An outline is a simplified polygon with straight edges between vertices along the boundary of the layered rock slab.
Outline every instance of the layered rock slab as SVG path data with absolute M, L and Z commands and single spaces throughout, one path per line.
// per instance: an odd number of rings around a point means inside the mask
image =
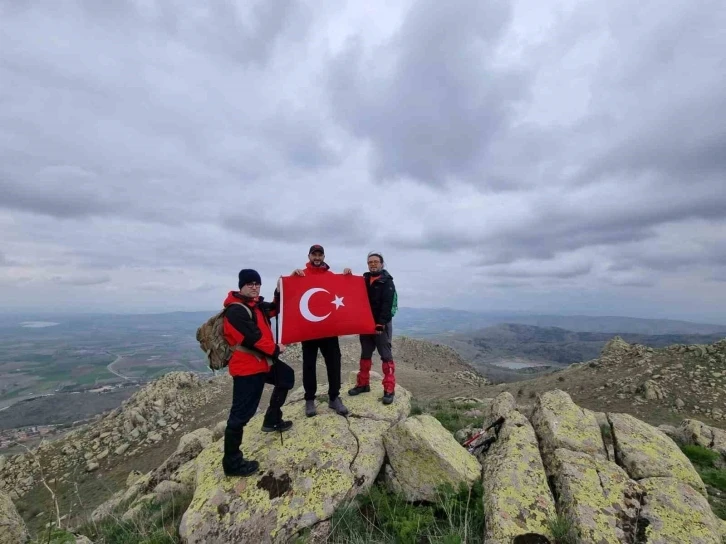
M 675 478 L 647 478 L 640 481 L 646 493 L 640 516 L 637 542 L 646 542 L 650 544 L 671 544 L 678 543 L 703 544 L 722 544 L 721 521 L 713 514 L 706 498 L 687 484 Z
M 628 414 L 616 413 L 608 413 L 608 420 L 611 425 L 617 463 L 625 469 L 631 478 L 638 480 L 649 478 L 674 478 L 690 486 L 706 497 L 707 495 L 705 485 L 689 460 L 678 447 L 675 442 L 661 431 Z
M 424 501 L 435 502 L 438 490 L 441 486 L 448 484 L 457 490 L 460 484 L 470 487 L 481 478 L 481 467 L 476 458 L 468 453 L 443 426 L 437 419 L 428 414 L 410 417 L 390 428 L 384 436 L 384 444 L 392 470 L 390 477 L 394 480 L 394 488 L 402 493 L 408 501 Z
M 184 543 L 261 542 L 284 542 L 300 531 L 328 518 L 342 502 L 367 489 L 380 470 L 384 457 L 383 434 L 390 426 L 406 417 L 410 408 L 410 393 L 401 387 L 397 387 L 396 401 L 390 406 L 381 405 L 376 389 L 383 389 L 372 384 L 372 393 L 344 399 L 352 414 L 347 419 L 326 409 L 319 409 L 317 417 L 306 418 L 301 400 L 282 408 L 286 418 L 293 421 L 293 428 L 282 435 L 261 432 L 262 414 L 255 416 L 245 428 L 242 449 L 244 456 L 260 462 L 260 473 L 246 478 L 228 478 L 223 474 L 221 462 L 223 448 L 222 439 L 204 449 L 197 459 L 196 489 L 193 499 L 180 524 L 180 534 Z
M 552 464 L 549 459 L 557 449 L 564 449 L 576 452 L 581 452 L 603 460 L 607 457 L 599 425 L 593 412 L 584 410 L 575 404 L 566 392 L 559 390 L 545 392 L 539 396 L 530 419 L 537 435 L 546 467 Z
M 497 438 L 488 451 L 480 456 L 483 469 L 482 481 L 484 490 L 484 511 L 486 521 L 485 544 L 509 544 L 519 540 L 533 542 L 549 542 L 552 537 L 548 522 L 556 517 L 554 500 L 549 488 L 534 429 L 525 416 L 513 408 L 514 400 L 509 393 L 503 393 L 494 400 L 489 417 L 490 423 L 501 417 L 505 418 Z
M 548 468 L 553 474 L 552 479 L 558 498 L 559 511 L 568 520 L 578 537 L 578 542 L 605 544 L 629 544 L 633 542 L 644 490 L 641 485 L 630 478 L 624 470 L 612 462 L 583 453 L 558 448 L 552 455 L 552 466 Z

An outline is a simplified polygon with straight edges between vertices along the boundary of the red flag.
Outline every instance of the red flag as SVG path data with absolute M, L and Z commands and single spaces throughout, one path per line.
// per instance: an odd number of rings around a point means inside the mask
M 364 278 L 360 276 L 337 274 L 317 274 L 313 275 L 281 277 L 281 307 L 279 315 L 280 333 L 280 343 L 287 344 L 326 337 L 356 334 L 375 334 L 375 324 L 370 307 Z

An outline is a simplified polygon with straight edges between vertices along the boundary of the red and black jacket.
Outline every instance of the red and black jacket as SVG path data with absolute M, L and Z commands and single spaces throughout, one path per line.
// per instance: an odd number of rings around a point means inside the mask
M 316 267 L 311 262 L 307 262 L 305 268 L 306 274 L 317 274 L 334 273 L 330 269 L 329 265 L 323 262 L 320 266 Z
M 273 303 L 265 302 L 262 296 L 254 300 L 246 299 L 236 291 L 230 291 L 223 305 L 227 310 L 224 315 L 223 329 L 225 338 L 230 346 L 240 345 L 248 349 L 244 351 L 234 351 L 229 362 L 229 373 L 233 376 L 244 376 L 268 372 L 269 368 L 267 358 L 276 359 L 280 353 L 271 330 L 270 318 L 277 316 L 279 306 L 279 293 L 276 289 Z M 253 316 L 244 308 L 235 303 L 245 304 L 251 311 Z
M 392 320 L 392 310 L 395 287 L 392 276 L 384 269 L 378 274 L 364 273 L 368 296 L 374 320 L 377 325 L 385 325 Z

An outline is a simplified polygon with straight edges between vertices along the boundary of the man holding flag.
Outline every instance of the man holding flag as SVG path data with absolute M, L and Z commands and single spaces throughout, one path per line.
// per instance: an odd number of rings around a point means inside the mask
M 320 350 L 326 366 L 328 381 L 328 406 L 339 414 L 344 416 L 349 413 L 339 396 L 341 383 L 341 356 L 338 335 L 319 337 L 320 331 L 313 331 L 311 339 L 301 340 L 302 350 L 302 358 L 303 382 L 305 393 L 305 410 L 306 416 L 311 417 L 316 415 L 315 399 L 317 389 L 316 366 L 318 350 Z M 334 274 L 325 260 L 324 248 L 320 245 L 316 244 L 310 247 L 305 269 L 297 269 L 293 271 L 292 276 L 311 276 L 319 281 L 320 285 L 326 285 Z M 327 318 L 320 319 L 310 312 L 310 297 L 319 291 L 308 291 L 301 296 L 310 295 L 304 300 L 304 304 L 298 303 L 301 317 L 313 323 L 320 322 Z M 352 275 L 351 269 L 347 268 L 343 270 L 343 275 Z M 342 304 L 340 302 L 332 301 L 338 310 Z M 325 291 L 325 288 L 317 287 L 315 289 Z

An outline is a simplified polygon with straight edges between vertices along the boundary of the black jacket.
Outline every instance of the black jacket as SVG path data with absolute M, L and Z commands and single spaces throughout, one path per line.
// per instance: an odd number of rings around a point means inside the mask
M 372 283 L 370 279 L 372 275 L 369 271 L 363 274 L 366 283 L 369 301 L 374 319 L 376 324 L 385 325 L 392 320 L 392 309 L 394 294 L 396 291 L 392 276 L 384 269 L 376 278 Z

